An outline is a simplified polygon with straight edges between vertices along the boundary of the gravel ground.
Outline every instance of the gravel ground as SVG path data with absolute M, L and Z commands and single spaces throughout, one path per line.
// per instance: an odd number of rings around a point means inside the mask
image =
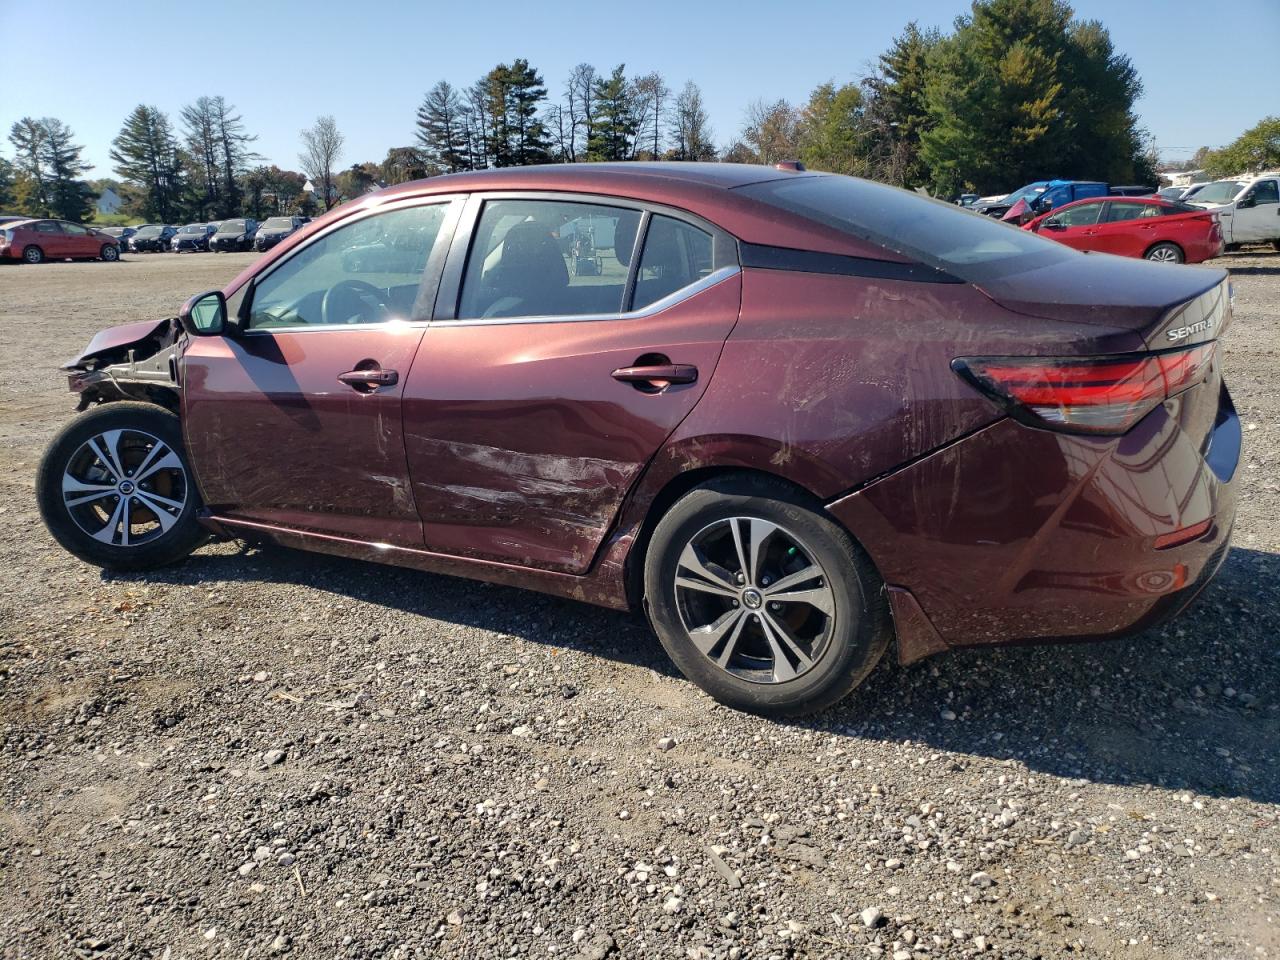
M 0 598 L 0 953 L 9 958 L 361 957 L 772 958 L 815 957 L 1280 957 L 1280 595 L 1279 591 L 1280 254 L 1224 257 L 1236 276 L 1236 321 L 1227 338 L 1228 377 L 1247 429 L 1235 547 L 1221 574 L 1187 615 L 1163 630 L 1107 644 L 953 653 L 905 668 L 886 662 L 845 704 L 803 723 L 768 722 L 720 708 L 675 674 L 644 625 L 629 617 L 514 590 L 277 549 L 210 545 L 182 566 L 147 576 L 108 576 L 65 555 L 43 531 L 34 505 L 33 474 L 43 445 L 74 408 L 55 367 L 102 326 L 172 313 L 187 294 L 224 284 L 252 255 L 134 256 L 121 263 L 0 267 Z

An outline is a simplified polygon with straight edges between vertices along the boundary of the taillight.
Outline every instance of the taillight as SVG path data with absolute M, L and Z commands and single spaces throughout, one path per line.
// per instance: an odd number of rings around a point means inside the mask
M 954 370 L 984 393 L 1008 408 L 1012 415 L 1031 424 L 1061 431 L 1101 434 L 1123 434 L 1159 404 L 1205 379 L 1217 345 L 1209 342 L 1189 349 L 1129 356 L 1101 358 L 961 358 L 951 363 Z

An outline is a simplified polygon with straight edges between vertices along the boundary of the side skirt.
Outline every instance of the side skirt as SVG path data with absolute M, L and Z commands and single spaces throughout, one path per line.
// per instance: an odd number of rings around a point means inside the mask
M 621 575 L 609 565 L 585 575 L 575 575 L 483 560 L 460 557 L 382 543 L 376 543 L 221 516 L 206 514 L 200 521 L 215 532 L 233 539 L 265 539 L 287 547 L 357 559 L 527 589 L 618 610 L 630 609 Z

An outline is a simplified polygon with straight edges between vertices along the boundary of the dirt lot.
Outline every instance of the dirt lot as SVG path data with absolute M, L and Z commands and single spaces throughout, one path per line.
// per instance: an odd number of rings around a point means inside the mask
M 886 957 L 1280 958 L 1280 474 L 1280 254 L 1224 257 L 1236 276 L 1236 321 L 1227 338 L 1228 377 L 1247 430 L 1234 549 L 1221 574 L 1190 613 L 1164 630 L 1113 644 L 949 654 L 905 669 L 887 663 L 841 707 L 804 723 L 774 724 L 719 708 L 674 674 L 645 628 L 628 617 L 517 591 L 287 551 L 210 545 L 183 566 L 150 576 L 105 576 L 65 555 L 44 532 L 34 507 L 33 472 L 44 444 L 74 408 L 55 367 L 101 326 L 173 313 L 186 295 L 225 283 L 252 255 L 135 256 L 122 263 L 0 267 L 0 703 L 0 952 L 5 957 L 588 957 L 701 958 Z

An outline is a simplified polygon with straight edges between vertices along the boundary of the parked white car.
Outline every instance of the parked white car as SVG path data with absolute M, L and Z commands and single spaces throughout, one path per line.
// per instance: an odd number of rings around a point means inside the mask
M 1225 243 L 1229 249 L 1243 243 L 1270 242 L 1280 251 L 1280 172 L 1269 172 L 1249 176 L 1216 181 L 1204 187 L 1189 200 L 1191 204 L 1218 213 Z

